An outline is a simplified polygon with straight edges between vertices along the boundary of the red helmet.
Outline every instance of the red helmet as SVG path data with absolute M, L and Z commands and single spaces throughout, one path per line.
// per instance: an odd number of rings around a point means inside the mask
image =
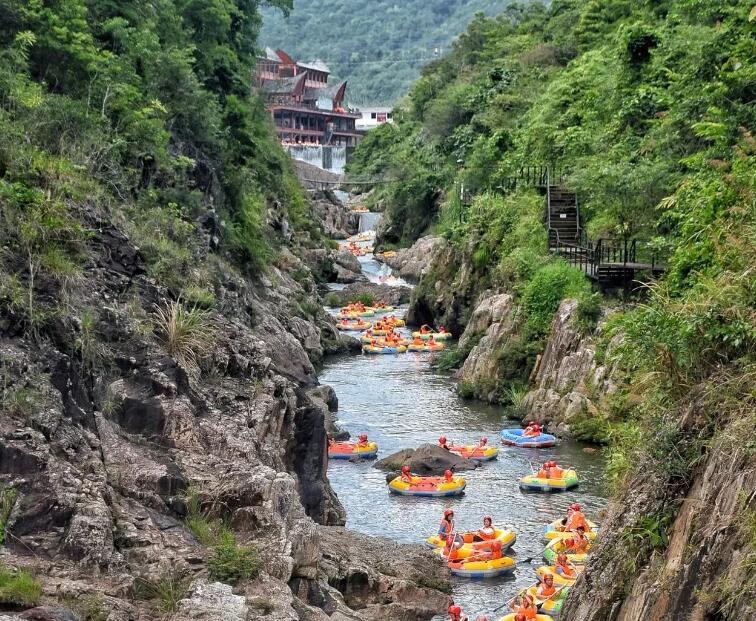
M 462 612 L 461 607 L 457 605 L 453 604 L 448 608 L 448 610 L 449 614 L 456 615 L 460 615 Z
M 575 543 L 573 538 L 568 538 L 565 540 L 565 544 L 568 548 L 574 546 Z
M 582 508 L 581 505 L 577 503 L 572 503 L 569 508 L 574 511 L 581 511 Z
M 452 471 L 447 469 L 444 473 L 444 476 L 447 481 L 449 481 L 452 479 L 453 475 Z
M 366 434 L 361 434 L 358 436 L 359 440 L 363 441 L 367 441 L 368 437 L 368 435 Z
M 514 618 L 514 621 L 527 621 L 527 617 L 522 613 L 517 613 Z
M 440 436 L 438 442 L 443 445 L 444 444 L 446 444 L 447 440 L 445 436 Z
M 492 516 L 488 515 L 484 516 L 483 519 L 484 525 L 487 520 L 491 523 L 492 523 Z
M 454 513 L 453 509 L 449 508 L 448 508 L 446 509 L 445 509 L 443 514 L 444 516 L 444 518 L 448 518 L 449 516 L 454 514 Z
M 487 444 L 488 440 L 488 438 L 484 436 L 480 438 L 480 446 L 484 446 Z
M 404 474 L 409 474 L 410 472 L 410 466 L 408 465 L 403 465 L 401 471 Z

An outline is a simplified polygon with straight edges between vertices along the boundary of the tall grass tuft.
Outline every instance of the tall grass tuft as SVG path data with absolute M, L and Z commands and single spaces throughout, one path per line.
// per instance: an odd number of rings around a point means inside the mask
M 188 308 L 179 301 L 171 301 L 156 309 L 154 323 L 155 330 L 162 339 L 169 353 L 173 358 L 193 372 L 198 372 L 202 353 L 212 337 L 212 328 L 209 313 L 195 306 Z

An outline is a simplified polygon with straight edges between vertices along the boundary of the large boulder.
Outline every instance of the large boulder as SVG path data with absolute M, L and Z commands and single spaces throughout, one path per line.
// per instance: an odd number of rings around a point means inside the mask
M 459 471 L 475 469 L 479 466 L 479 462 L 462 458 L 437 445 L 431 444 L 424 444 L 415 449 L 403 449 L 375 463 L 374 467 L 392 472 L 400 471 L 402 466 L 409 465 L 413 473 L 419 475 L 442 475 L 446 470 Z
M 418 282 L 429 267 L 436 250 L 444 244 L 444 238 L 440 236 L 426 236 L 417 240 L 413 246 L 409 248 L 403 248 L 397 252 L 396 256 L 385 258 L 385 262 L 398 272 L 399 276 L 411 282 Z

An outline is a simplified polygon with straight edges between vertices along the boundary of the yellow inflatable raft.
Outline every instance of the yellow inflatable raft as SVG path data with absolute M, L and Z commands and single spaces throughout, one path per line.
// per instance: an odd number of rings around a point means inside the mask
M 571 531 L 561 531 L 556 529 L 561 526 L 561 520 L 556 520 L 544 526 L 544 538 L 548 540 L 559 538 L 568 538 L 574 535 Z M 585 533 L 587 538 L 592 541 L 596 538 L 599 528 L 597 524 L 589 520 L 586 520 L 591 530 Z
M 442 341 L 447 340 L 452 338 L 451 333 L 447 332 L 426 332 L 416 331 L 412 333 L 412 337 L 418 337 L 424 340 L 428 340 L 431 336 L 437 341 Z
M 573 586 L 577 578 L 585 567 L 583 566 L 576 566 L 575 568 L 577 572 L 575 576 L 571 578 L 563 576 L 557 572 L 555 566 L 552 565 L 548 566 L 541 566 L 536 569 L 536 573 L 542 578 L 549 573 L 553 576 L 553 582 L 555 586 Z
M 543 614 L 537 614 L 536 621 L 555 621 L 551 616 Z M 516 616 L 514 612 L 499 619 L 499 621 L 514 621 Z
M 448 566 L 452 574 L 455 575 L 472 579 L 479 579 L 495 577 L 512 573 L 515 569 L 516 562 L 510 557 L 503 556 L 499 558 L 487 560 L 471 560 L 449 561 Z
M 430 497 L 442 497 L 459 495 L 463 493 L 466 485 L 465 479 L 459 475 L 454 477 L 448 482 L 444 477 L 434 476 L 424 477 L 412 475 L 411 479 L 411 483 L 403 480 L 401 476 L 396 477 L 388 484 L 390 492 L 401 495 L 423 496 Z
M 527 589 L 526 593 L 533 598 L 540 610 L 556 618 L 560 615 L 564 600 L 569 592 L 570 587 L 557 587 L 557 592 L 552 596 L 547 598 L 539 597 L 537 594 L 538 585 L 536 584 Z
M 371 328 L 372 324 L 373 323 L 361 320 L 357 321 L 353 320 L 343 320 L 338 322 L 337 323 L 337 329 L 344 331 L 362 331 Z
M 580 483 L 576 471 L 570 469 L 564 471 L 563 476 L 559 478 L 543 478 L 533 474 L 522 477 L 519 483 L 520 488 L 524 490 L 535 491 L 543 491 L 547 492 L 554 491 L 565 491 L 574 488 Z
M 478 531 L 472 531 L 457 533 L 457 536 L 463 537 L 464 545 L 458 550 L 458 554 L 468 549 L 471 553 L 477 549 L 488 547 L 492 541 L 497 540 L 501 542 L 502 546 L 502 552 L 508 549 L 516 542 L 516 534 L 513 530 L 499 529 L 497 528 L 493 539 L 481 541 L 474 541 Z M 439 535 L 433 535 L 426 539 L 427 545 L 441 549 L 445 544 L 445 538 Z M 470 555 L 465 553 L 465 556 L 460 556 L 460 558 L 465 558 Z
M 555 563 L 559 553 L 565 553 L 569 561 L 575 564 L 585 564 L 588 557 L 588 553 L 581 553 L 567 552 L 568 548 L 566 542 L 568 538 L 555 538 L 550 541 L 544 550 L 543 556 L 547 563 Z
M 489 446 L 471 445 L 450 445 L 449 451 L 465 459 L 473 459 L 479 461 L 489 461 L 495 459 L 498 454 L 498 448 Z
M 375 346 L 371 345 L 363 345 L 363 352 L 371 354 L 397 354 L 406 352 L 407 348 L 402 345 L 379 345 Z

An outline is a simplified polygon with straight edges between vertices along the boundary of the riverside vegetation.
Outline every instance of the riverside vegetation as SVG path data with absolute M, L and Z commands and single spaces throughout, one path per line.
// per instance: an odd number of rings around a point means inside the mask
M 326 404 L 312 392 L 317 382 L 315 367 L 326 353 L 347 348 L 317 296 L 316 278 L 330 274 L 334 253 L 257 96 L 250 95 L 250 69 L 255 64 L 261 5 L 290 10 L 289 0 L 31 1 L 0 0 L 0 454 L 0 530 L 5 548 L 0 574 L 0 609 L 42 607 L 32 618 L 78 618 L 89 621 L 172 618 L 249 619 L 275 611 L 279 618 L 327 619 L 332 613 L 364 621 L 365 614 L 349 610 L 338 590 L 369 574 L 372 587 L 360 590 L 360 607 L 382 616 L 382 605 L 397 607 L 410 618 L 428 618 L 448 606 L 448 596 L 401 574 L 391 576 L 333 555 L 327 576 L 321 565 L 320 535 L 332 537 L 354 559 L 352 534 L 344 529 L 333 535 L 326 527 L 344 523 L 344 513 L 326 478 Z M 383 596 L 401 579 L 403 599 Z
M 414 293 L 410 315 L 460 331 L 473 320 L 477 302 L 496 291 L 512 295 L 514 328 L 496 345 L 494 370 L 484 386 L 460 383 L 460 393 L 497 400 L 527 417 L 528 398 L 522 398 L 537 359 L 560 322 L 552 317 L 567 297 L 577 300 L 574 327 L 591 339 L 596 364 L 612 369 L 615 388 L 596 411 L 574 420 L 574 434 L 607 443 L 609 477 L 617 494 L 603 527 L 603 544 L 564 612 L 570 620 L 629 618 L 736 618 L 753 616 L 753 561 L 756 548 L 751 519 L 754 510 L 756 398 L 752 387 L 756 365 L 756 244 L 756 139 L 751 133 L 756 124 L 756 8 L 747 0 L 717 3 L 682 0 L 651 2 L 557 0 L 549 4 L 512 5 L 495 18 L 477 17 L 446 57 L 427 66 L 396 114 L 396 124 L 379 127 L 361 142 L 348 170 L 354 174 L 383 175 L 398 182 L 377 186 L 370 198 L 386 215 L 378 242 L 385 247 L 407 246 L 429 232 L 447 239 Z M 547 251 L 544 199 L 536 190 L 511 183 L 521 166 L 549 164 L 579 196 L 583 225 L 591 238 L 642 239 L 668 254 L 666 275 L 624 300 L 594 291 L 583 273 Z M 441 361 L 449 368 L 461 366 L 479 344 L 480 333 Z M 461 183 L 473 193 L 471 204 L 463 207 L 458 197 Z M 711 506 L 717 507 L 719 539 L 712 533 Z

